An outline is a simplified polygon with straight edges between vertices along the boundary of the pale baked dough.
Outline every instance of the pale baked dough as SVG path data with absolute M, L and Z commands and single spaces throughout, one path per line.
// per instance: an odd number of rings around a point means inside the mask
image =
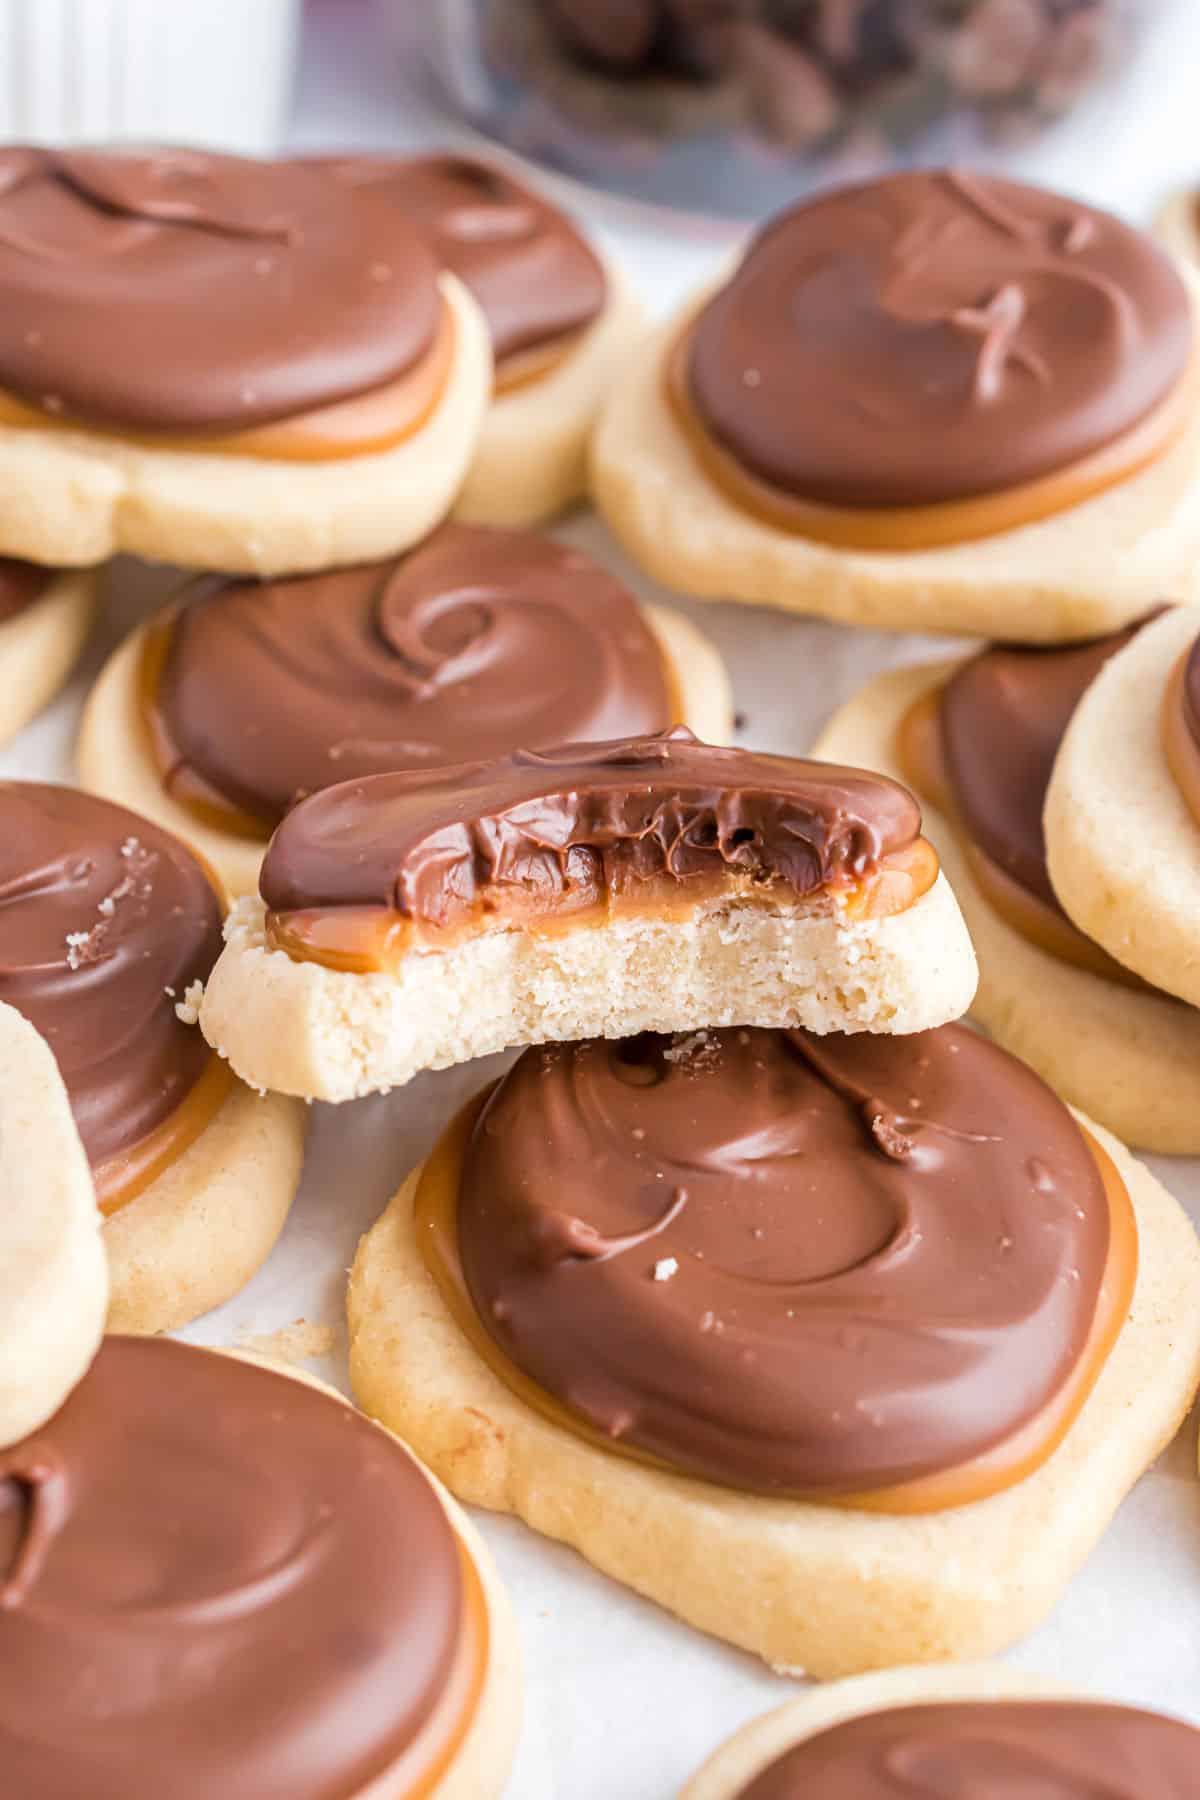
M 979 959 L 979 986 L 971 1012 L 998 1042 L 1030 1064 L 1061 1096 L 1142 1149 L 1183 1154 L 1200 1152 L 1200 1015 L 1168 999 L 1138 993 L 1069 965 L 1043 951 L 1007 924 L 979 890 L 955 830 L 924 794 L 920 795 L 924 832 L 934 844 L 963 911 Z M 911 704 L 954 672 L 953 661 L 890 672 L 871 681 L 837 713 L 817 741 L 813 754 L 853 762 L 903 780 L 896 753 L 896 729 Z
M 97 578 L 93 570 L 60 572 L 34 602 L 0 624 L 0 746 L 9 741 L 51 701 L 66 682 L 87 640 L 96 606 Z
M 847 1680 L 803 1695 L 748 1723 L 715 1752 L 682 1790 L 677 1800 L 734 1800 L 756 1778 L 793 1747 L 848 1720 L 874 1713 L 928 1703 L 1032 1699 L 1095 1699 L 1047 1678 L 998 1665 L 931 1668 L 900 1668 Z
M 1126 1492 L 1178 1430 L 1200 1383 L 1200 1242 L 1180 1206 L 1122 1146 L 1099 1127 L 1093 1128 L 1127 1185 L 1139 1225 L 1140 1263 L 1131 1314 L 1088 1401 L 1060 1447 L 1037 1472 L 1005 1492 L 960 1508 L 919 1516 L 891 1516 L 749 1495 L 651 1468 L 598 1448 L 527 1407 L 475 1353 L 445 1306 L 416 1243 L 412 1207 L 420 1170 L 415 1171 L 359 1246 L 348 1292 L 352 1384 L 359 1403 L 413 1447 L 462 1501 L 516 1514 L 536 1530 L 572 1545 L 597 1567 L 701 1629 L 755 1653 L 779 1668 L 826 1678 L 902 1663 L 987 1657 L 1031 1630 L 1045 1617 L 1101 1535 Z
M 26 1437 L 53 1415 L 89 1365 L 103 1332 L 108 1293 L 108 1276 L 91 1176 L 55 1059 L 46 1043 L 19 1013 L 0 1003 L 0 1448 Z
M 1148 625 L 1100 671 L 1076 709 L 1057 758 L 1046 802 L 1045 821 L 1050 877 L 1061 904 L 1078 927 L 1146 981 L 1200 1008 L 1200 826 L 1175 783 L 1162 744 L 1163 699 L 1175 665 L 1200 635 L 1200 612 L 1183 608 Z M 1200 1094 L 1190 1096 L 1196 1119 L 1193 1149 L 1200 1150 Z M 1192 1025 L 1200 1042 L 1200 1012 L 1192 1012 Z
M 645 313 L 626 276 L 605 259 L 607 298 L 603 312 L 590 326 L 575 349 L 545 375 L 492 398 L 474 459 L 454 509 L 457 518 L 486 525 L 527 526 L 547 521 L 585 497 L 587 490 L 587 449 L 592 427 L 602 402 L 622 376 L 624 366 L 645 330 Z
M 1200 232 L 1197 228 L 1197 188 L 1191 187 L 1176 192 L 1164 203 L 1155 220 L 1154 231 L 1159 240 L 1179 261 L 1193 268 L 1200 264 Z
M 138 1334 L 175 1330 L 235 1295 L 262 1265 L 281 1232 L 299 1182 L 307 1120 L 303 1104 L 275 1095 L 263 1097 L 235 1083 L 209 1126 L 146 1190 L 104 1220 L 103 1239 L 110 1267 L 111 1291 L 107 1329 Z
M 401 1085 L 422 1069 L 446 1067 L 517 1045 L 723 1025 L 805 1026 L 818 1032 L 871 1030 L 890 1033 L 918 1031 L 957 1018 L 969 1004 L 976 980 L 975 958 L 952 892 L 941 874 L 932 888 L 904 913 L 851 923 L 831 901 L 774 911 L 755 901 L 721 899 L 695 904 L 689 917 L 636 917 L 539 933 L 503 928 L 478 932 L 445 951 L 412 950 L 388 973 L 354 974 L 294 960 L 264 944 L 264 908 L 257 896 L 240 899 L 226 922 L 226 943 L 206 988 L 200 1023 L 207 1039 L 250 1085 L 334 1102 Z
M 1176 443 L 1149 467 L 1117 486 L 1046 520 L 971 543 L 919 552 L 842 551 L 773 528 L 735 505 L 700 469 L 663 394 L 663 353 L 699 302 L 639 347 L 599 420 L 592 444 L 591 479 L 594 502 L 635 561 L 662 583 L 696 597 L 759 603 L 874 628 L 976 635 L 1031 643 L 1106 633 L 1140 615 L 1151 596 L 1181 593 L 1200 551 L 1200 408 Z M 1200 305 L 1200 277 L 1188 274 L 1188 285 Z
M 112 654 L 87 698 L 76 748 L 80 782 L 87 790 L 140 812 L 190 845 L 216 870 L 231 897 L 255 892 L 267 839 L 247 839 L 205 824 L 163 789 L 142 716 L 140 674 L 143 646 L 151 622 L 129 636 Z M 682 615 L 662 607 L 643 604 L 647 622 L 659 641 L 672 683 L 682 702 L 681 718 L 705 743 L 726 744 L 733 732 L 730 682 L 721 657 L 710 641 Z
M 319 462 L 149 448 L 89 429 L 0 426 L 0 551 L 57 566 L 94 564 L 124 550 L 151 560 L 235 573 L 297 573 L 390 555 L 421 539 L 449 510 L 475 450 L 490 392 L 491 354 L 486 325 L 477 304 L 451 275 L 439 278 L 454 315 L 457 336 L 451 371 L 434 413 L 410 438 L 383 452 Z

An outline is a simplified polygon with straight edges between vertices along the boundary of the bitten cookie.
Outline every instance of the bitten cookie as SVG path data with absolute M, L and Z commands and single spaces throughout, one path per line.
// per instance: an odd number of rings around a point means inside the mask
M 368 156 L 321 159 L 319 164 L 347 186 L 369 186 L 387 199 L 406 224 L 421 231 L 437 260 L 469 289 L 487 319 L 495 364 L 495 389 L 471 467 L 454 507 L 458 517 L 487 525 L 524 526 L 543 522 L 583 498 L 587 488 L 587 444 L 595 417 L 644 331 L 644 313 L 624 274 L 583 236 L 563 212 L 496 165 L 455 153 L 397 159 Z
M 1198 279 L 1182 276 L 1151 240 L 1103 212 L 1036 189 L 959 170 L 904 173 L 820 195 L 767 223 L 734 273 L 641 348 L 598 422 L 591 459 L 595 503 L 632 555 L 659 580 L 694 595 L 762 603 L 873 627 L 952 632 L 1034 642 L 1083 637 L 1127 623 L 1153 594 L 1180 590 L 1200 548 L 1200 381 L 1193 338 Z
M 488 1552 L 469 1522 L 403 1446 L 321 1385 L 254 1362 L 165 1340 L 110 1336 L 65 1406 L 34 1435 L 0 1455 L 0 1486 L 27 1502 L 0 1506 L 0 1657 L 6 1670 L 0 1761 L 13 1794 L 86 1794 L 94 1800 L 125 1800 L 161 1782 L 177 1800 L 256 1800 L 274 1793 L 295 1800 L 389 1800 L 418 1793 L 433 1800 L 496 1800 L 508 1776 L 520 1715 L 520 1660 L 511 1611 Z
M 1114 1705 L 1071 1691 L 1065 1683 L 1002 1666 L 897 1670 L 852 1680 L 809 1693 L 748 1724 L 717 1750 L 684 1788 L 678 1800 L 794 1800 L 809 1794 L 825 1800 L 900 1800 L 951 1771 L 956 1792 L 1039 1793 L 1084 1797 L 1102 1792 L 1113 1800 L 1187 1800 L 1194 1786 L 1200 1735 L 1193 1727 L 1160 1714 Z
M 0 151 L 0 550 L 53 565 L 95 564 L 122 550 L 165 562 L 233 572 L 291 573 L 391 554 L 421 538 L 447 512 L 473 456 L 490 391 L 491 357 L 486 324 L 470 294 L 439 268 L 418 234 L 401 230 L 391 206 L 369 190 L 349 192 L 294 162 L 261 162 L 182 149 L 96 151 L 11 147 Z
M 725 743 L 731 731 L 730 685 L 718 653 L 684 617 L 665 608 L 640 605 L 618 580 L 581 552 L 531 532 L 454 525 L 444 525 L 405 557 L 315 576 L 270 582 L 197 580 L 168 613 L 150 621 L 116 650 L 88 698 L 77 748 L 81 777 L 88 788 L 141 811 L 186 840 L 213 865 L 233 895 L 255 892 L 269 836 L 296 800 L 338 781 L 400 769 L 425 770 L 557 743 L 657 731 L 682 721 L 710 742 Z
M 919 809 L 902 787 L 855 771 L 701 744 L 681 728 L 657 736 L 555 748 L 431 773 L 375 776 L 327 790 L 293 809 L 270 842 L 257 897 L 241 900 L 230 915 L 224 950 L 206 990 L 200 1023 L 209 1041 L 251 1085 L 336 1101 L 401 1084 L 421 1069 L 447 1066 L 514 1045 L 731 1023 L 802 1024 L 817 1030 L 912 1032 L 960 1015 L 975 989 L 974 957 L 952 893 L 920 831 Z
M 6 781 L 0 794 L 0 999 L 24 1015 L 47 1042 L 58 1063 L 95 1183 L 111 1277 L 110 1327 L 141 1331 L 171 1330 L 232 1296 L 261 1265 L 280 1232 L 299 1181 L 305 1125 L 304 1107 L 276 1096 L 264 1099 L 241 1086 L 209 1051 L 195 1023 L 199 992 L 221 946 L 221 903 L 205 870 L 182 844 L 135 814 L 64 787 Z
M 95 609 L 95 577 L 91 571 L 60 573 L 11 558 L 0 558 L 0 746 L 10 740 L 56 696 L 70 675 L 86 641 Z
M 1179 1205 L 1112 1137 L 1074 1117 L 1027 1067 L 963 1026 L 907 1037 L 730 1031 L 532 1049 L 452 1127 L 360 1245 L 348 1289 L 352 1382 L 361 1404 L 408 1440 L 463 1500 L 515 1514 L 690 1623 L 785 1667 L 823 1678 L 894 1664 L 987 1656 L 1031 1629 L 1049 1612 L 1130 1487 L 1180 1427 L 1200 1380 L 1200 1243 Z
M 1045 821 L 1049 871 L 1061 903 L 1077 926 L 1119 962 L 1147 982 L 1189 1003 L 1183 1010 L 1200 1033 L 1200 953 L 1200 618 L 1200 611 L 1180 607 L 1151 622 L 1106 666 L 1082 698 L 1065 736 L 1047 793 Z M 1200 1096 L 1188 1095 L 1193 1108 L 1200 1105 Z M 1200 1116 L 1197 1112 L 1197 1142 L 1200 1149 Z
M 1047 783 L 1070 715 L 1107 654 L 1116 652 L 1128 633 L 1083 646 L 1041 651 L 997 648 L 978 658 L 899 670 L 874 679 L 839 711 L 815 744 L 815 754 L 856 761 L 910 783 L 921 800 L 923 821 L 962 906 L 980 964 L 973 1014 L 1000 1043 L 1030 1063 L 1062 1096 L 1128 1140 L 1146 1149 L 1178 1154 L 1200 1151 L 1200 1014 L 1135 981 L 1064 915 L 1046 866 L 1042 819 Z M 953 700 L 953 736 L 947 734 L 946 700 Z
M 31 1433 L 58 1408 L 91 1359 L 103 1330 L 108 1297 L 108 1276 L 91 1176 L 54 1058 L 32 1027 L 13 1008 L 0 1004 L 0 1447 Z

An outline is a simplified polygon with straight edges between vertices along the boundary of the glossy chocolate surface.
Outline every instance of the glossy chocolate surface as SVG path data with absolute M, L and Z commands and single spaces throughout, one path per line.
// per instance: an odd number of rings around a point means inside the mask
M 110 151 L 0 148 L 0 387 L 49 415 L 139 431 L 225 433 L 306 412 L 387 384 L 412 367 L 432 344 L 441 311 L 435 263 L 418 232 L 404 230 L 384 196 L 366 189 L 349 192 L 296 162 L 265 162 L 182 149 Z
M 920 811 L 908 791 L 886 778 L 834 765 L 703 745 L 681 726 L 661 735 L 599 744 L 577 744 L 424 774 L 383 775 L 325 790 L 297 807 L 279 826 L 264 861 L 259 889 L 271 911 L 362 905 L 382 906 L 438 926 L 470 914 L 482 898 L 518 897 L 552 909 L 635 893 L 644 882 L 687 884 L 730 871 L 755 881 L 779 881 L 801 896 L 864 879 L 887 852 L 909 846 L 919 834 Z
M 1027 1067 L 964 1027 L 950 1026 L 913 1037 L 829 1036 L 742 1028 L 528 1049 L 495 1089 L 475 1123 L 463 1163 L 458 1212 L 458 1256 L 481 1323 L 507 1357 L 538 1385 L 601 1430 L 686 1472 L 738 1488 L 835 1496 L 894 1487 L 965 1464 L 1015 1435 L 1064 1387 L 1084 1349 L 1097 1307 L 1111 1233 L 1104 1182 L 1071 1114 Z
M 207 1066 L 211 1054 L 198 1029 L 181 1023 L 174 1010 L 191 982 L 206 979 L 221 948 L 221 906 L 202 867 L 180 842 L 133 812 L 75 790 L 48 784 L 0 781 L 0 1000 L 19 1010 L 46 1039 L 59 1064 L 85 1148 L 93 1167 L 140 1141 L 181 1103 Z
M 202 579 L 189 590 L 174 621 L 153 704 L 165 738 L 165 785 L 172 792 L 196 776 L 236 808 L 263 822 L 265 836 L 297 799 L 331 784 L 394 770 L 431 771 L 469 759 L 504 756 L 521 747 L 656 731 L 672 723 L 672 703 L 660 651 L 634 599 L 616 579 L 585 555 L 539 534 L 448 524 L 405 557 L 306 577 L 263 582 Z
M 455 1536 L 429 1482 L 402 1447 L 350 1407 L 278 1372 L 164 1339 L 109 1337 L 85 1378 L 52 1421 L 0 1457 L 0 1754 L 4 1793 L 18 1800 L 127 1800 L 159 1793 L 181 1800 L 349 1800 L 415 1739 L 445 1683 L 461 1629 L 464 1580 Z
M 908 172 L 827 193 L 792 209 L 765 227 L 728 283 L 708 302 L 692 328 L 688 365 L 691 399 L 706 429 L 745 469 L 788 495 L 842 507 L 906 507 L 986 495 L 1056 472 L 1116 439 L 1157 407 L 1181 379 L 1194 347 L 1190 297 L 1169 258 L 1144 235 L 1103 212 L 1035 188 L 961 170 Z
M 42 566 L 14 558 L 2 557 L 0 561 L 0 623 L 16 616 L 40 597 L 55 576 L 55 572 Z

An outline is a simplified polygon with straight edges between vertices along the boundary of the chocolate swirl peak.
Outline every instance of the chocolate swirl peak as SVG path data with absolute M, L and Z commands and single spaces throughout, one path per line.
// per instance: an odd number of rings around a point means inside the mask
M 655 731 L 671 724 L 672 706 L 661 655 L 635 601 L 619 582 L 585 555 L 537 534 L 447 524 L 406 557 L 296 579 L 265 582 L 202 579 L 188 590 L 172 625 L 151 708 L 166 787 L 184 799 L 201 784 L 220 800 L 263 823 L 265 836 L 298 798 L 345 780 L 396 770 L 429 771 L 470 758 L 503 756 L 520 747 Z
M 502 897 L 551 912 L 662 885 L 681 889 L 732 874 L 756 883 L 779 883 L 801 897 L 866 879 L 889 852 L 912 846 L 919 835 L 920 810 L 905 789 L 883 777 L 832 765 L 707 746 L 680 726 L 662 735 L 607 743 L 575 744 L 422 774 L 383 775 L 325 790 L 297 807 L 277 830 L 264 861 L 259 887 L 271 911 L 362 905 L 384 907 L 433 926 L 450 925 Z
M 1110 1241 L 1110 1208 L 1098 1167 L 1069 1112 L 1027 1067 L 968 1030 L 953 1025 L 905 1039 L 726 1028 L 683 1039 L 645 1037 L 527 1049 L 478 1114 L 464 1155 L 458 1201 L 458 1254 L 480 1323 L 521 1372 L 594 1427 L 685 1472 L 739 1488 L 827 1497 L 889 1489 L 971 1463 L 1023 1430 L 1072 1377 L 1096 1315 Z
M 206 979 L 221 948 L 221 905 L 201 865 L 182 844 L 133 812 L 64 787 L 14 781 L 0 783 L 0 999 L 22 1013 L 46 1039 L 59 1064 L 85 1148 L 94 1169 L 144 1139 L 185 1099 L 209 1063 L 210 1053 L 198 1030 L 181 1022 L 174 1009 L 192 982 Z
M 819 196 L 786 212 L 757 236 L 737 272 L 703 309 L 692 328 L 687 368 L 691 400 L 706 430 L 746 470 L 786 494 L 840 507 L 901 507 L 959 500 L 1029 483 L 1098 451 L 1149 415 L 1176 387 L 1192 355 L 1193 323 L 1188 293 L 1168 257 L 1144 235 L 1101 211 L 1035 188 L 964 171 L 907 172 Z
M 17 559 L 4 557 L 0 559 L 0 624 L 14 617 L 38 599 L 54 577 L 54 572 L 42 566 Z
M 562 211 L 497 167 L 463 155 L 443 154 L 395 159 L 369 156 L 320 159 L 319 165 L 346 186 L 371 189 L 392 204 L 398 215 L 422 233 L 437 261 L 464 281 L 485 314 L 497 362 L 572 334 L 594 321 L 606 303 L 606 282 L 603 267 L 589 245 Z
M 459 1550 L 442 1506 L 420 1468 L 400 1445 L 347 1406 L 299 1381 L 227 1356 L 160 1339 L 109 1337 L 82 1383 L 46 1427 L 0 1456 L 0 1766 L 12 1800 L 128 1800 L 160 1789 L 187 1800 L 347 1800 L 413 1744 L 445 1688 L 463 1628 L 464 1586 Z
M 404 230 L 385 198 L 369 189 L 347 191 L 295 162 L 265 162 L 174 148 L 149 151 L 71 151 L 10 147 L 0 151 L 0 387 L 49 414 L 139 431 L 227 432 L 303 413 L 390 383 L 415 365 L 434 341 L 440 309 L 435 262 L 417 232 Z
M 1137 1709 L 1080 1701 L 1008 1700 L 922 1704 L 857 1716 L 810 1737 L 788 1751 L 741 1790 L 737 1800 L 795 1800 L 819 1795 L 821 1800 L 933 1800 L 1037 1800 L 1191 1800 L 1200 1763 L 1200 1733 L 1184 1723 Z

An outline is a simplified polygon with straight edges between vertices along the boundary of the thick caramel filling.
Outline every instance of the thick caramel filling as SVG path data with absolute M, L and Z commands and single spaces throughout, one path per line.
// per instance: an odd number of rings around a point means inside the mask
M 134 1200 L 199 1138 L 215 1118 L 235 1082 L 228 1065 L 214 1052 L 201 1075 L 178 1106 L 145 1137 L 92 1170 L 100 1212 L 110 1216 Z
M 416 1740 L 387 1770 L 388 1792 L 400 1800 L 430 1800 L 462 1747 L 476 1716 L 487 1675 L 490 1646 L 490 1633 L 486 1597 L 473 1559 L 459 1541 L 457 1546 L 462 1570 L 464 1601 L 462 1628 L 454 1665 L 436 1707 Z
M 864 1494 L 821 1495 L 820 1504 L 899 1515 L 921 1514 L 972 1503 L 1015 1485 L 1037 1471 L 1058 1448 L 1077 1419 L 1114 1348 L 1132 1302 L 1138 1266 L 1137 1225 L 1129 1195 L 1113 1163 L 1097 1141 L 1084 1131 L 1084 1139 L 1102 1178 L 1109 1206 L 1110 1232 L 1108 1255 L 1094 1318 L 1083 1353 L 1051 1403 L 1004 1443 L 970 1462 L 914 1481 Z M 465 1152 L 475 1120 L 491 1090 L 486 1090 L 460 1113 L 439 1141 L 419 1173 L 414 1201 L 414 1225 L 420 1252 L 446 1306 L 471 1348 L 520 1400 L 552 1424 L 605 1451 L 651 1467 L 670 1470 L 664 1461 L 600 1430 L 543 1389 L 506 1357 L 480 1320 L 467 1288 L 458 1248 L 457 1207 Z
M 1164 691 L 1161 720 L 1163 750 L 1174 781 L 1196 823 L 1200 826 L 1200 750 L 1187 718 L 1185 692 L 1185 674 L 1191 652 L 1190 647 L 1177 661 Z
M 689 877 L 685 883 L 671 877 L 643 881 L 618 892 L 579 883 L 549 912 L 542 901 L 506 896 L 503 904 L 485 902 L 449 927 L 439 927 L 384 907 L 350 906 L 267 914 L 267 944 L 296 961 L 313 961 L 338 970 L 367 973 L 392 969 L 413 949 L 446 949 L 487 929 L 517 929 L 546 936 L 577 927 L 600 927 L 622 918 L 689 919 L 696 906 L 716 900 L 753 901 L 769 910 L 796 898 L 785 882 L 763 883 L 734 870 L 715 878 Z M 907 910 L 931 888 L 939 873 L 936 852 L 920 837 L 911 844 L 882 858 L 874 871 L 862 881 L 824 892 L 837 895 L 843 912 L 852 919 L 879 918 Z
M 707 430 L 692 401 L 688 378 L 690 328 L 685 328 L 666 353 L 664 383 L 667 401 L 702 471 L 729 500 L 773 528 L 839 549 L 870 551 L 920 551 L 980 540 L 1052 517 L 1130 478 L 1165 454 L 1179 438 L 1200 405 L 1200 360 L 1195 360 L 1162 404 L 1126 432 L 1094 452 L 1041 479 L 963 500 L 891 508 L 841 507 L 792 496 L 744 468 Z
M 585 326 L 558 335 L 543 342 L 510 352 L 496 361 L 494 372 L 494 393 L 498 397 L 533 384 L 554 372 L 581 344 L 589 328 Z

